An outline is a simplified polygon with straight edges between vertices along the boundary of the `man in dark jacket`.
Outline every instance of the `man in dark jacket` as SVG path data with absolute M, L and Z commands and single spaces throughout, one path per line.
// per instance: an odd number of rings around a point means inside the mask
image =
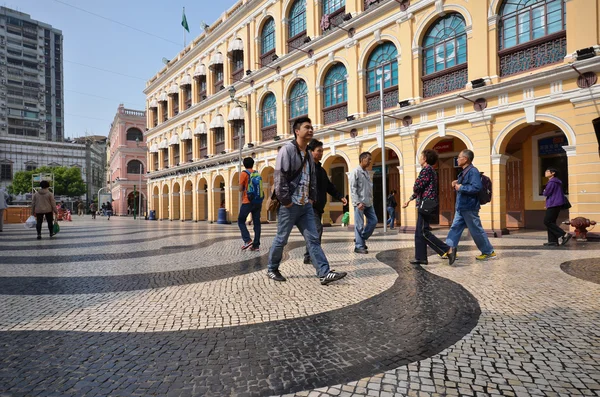
M 323 156 L 323 143 L 317 139 L 313 139 L 308 146 L 308 150 L 311 151 L 315 165 L 316 178 L 317 182 L 317 199 L 313 205 L 313 209 L 315 217 L 315 222 L 320 243 L 323 233 L 322 220 L 322 216 L 324 212 L 324 208 L 327 202 L 327 194 L 329 194 L 336 199 L 341 201 L 345 205 L 347 204 L 347 200 L 339 193 L 329 178 L 326 171 L 322 167 L 320 161 Z M 307 247 L 304 256 L 304 264 L 312 264 L 307 244 Z
M 326 285 L 330 283 L 341 279 L 346 276 L 346 272 L 336 272 L 330 269 L 328 261 L 322 249 L 316 229 L 313 208 L 313 204 L 317 198 L 317 185 L 315 165 L 307 145 L 313 137 L 313 129 L 311 120 L 307 117 L 301 117 L 294 122 L 293 129 L 295 139 L 283 145 L 280 149 L 277 156 L 274 175 L 275 194 L 281 205 L 278 214 L 277 234 L 270 249 L 267 276 L 273 280 L 281 282 L 286 281 L 279 270 L 282 254 L 292 229 L 295 225 L 302 234 L 308 246 L 312 261 L 322 285 Z

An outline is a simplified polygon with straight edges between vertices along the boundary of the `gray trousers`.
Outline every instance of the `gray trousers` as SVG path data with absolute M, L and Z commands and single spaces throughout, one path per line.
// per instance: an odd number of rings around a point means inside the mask
M 322 214 L 321 214 L 313 208 L 314 215 L 316 228 L 317 232 L 319 236 L 319 244 L 321 244 L 322 236 L 323 232 L 322 219 Z M 310 255 L 308 249 L 308 245 L 307 245 L 304 256 L 305 260 L 310 260 Z
M 4 217 L 4 209 L 0 209 L 0 231 L 3 231 Z

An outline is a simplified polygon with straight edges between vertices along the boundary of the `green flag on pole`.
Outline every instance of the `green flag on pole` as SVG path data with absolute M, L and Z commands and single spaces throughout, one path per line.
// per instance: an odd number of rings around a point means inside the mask
M 183 8 L 183 12 L 181 25 L 182 25 L 185 30 L 187 30 L 187 32 L 190 32 L 185 13 L 185 8 Z

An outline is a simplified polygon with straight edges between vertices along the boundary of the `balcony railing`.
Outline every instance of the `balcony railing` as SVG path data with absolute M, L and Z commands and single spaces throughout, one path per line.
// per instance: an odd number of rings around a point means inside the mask
M 244 76 L 244 72 L 243 68 L 233 71 L 231 76 L 233 81 L 240 81 Z
M 215 143 L 215 154 L 220 154 L 223 150 L 224 152 L 225 146 L 225 142 L 219 142 Z
M 563 62 L 566 54 L 566 32 L 562 31 L 548 36 L 507 49 L 502 50 L 498 52 L 500 60 L 500 76 L 508 76 L 556 63 Z
M 423 86 L 423 97 L 426 98 L 432 97 L 453 91 L 464 89 L 468 81 L 468 68 L 466 63 L 445 70 L 440 72 L 429 75 L 422 78 Z
M 273 62 L 273 55 L 275 55 L 275 49 L 273 49 L 260 56 L 261 64 L 262 66 L 266 66 Z
M 398 100 L 398 86 L 384 88 L 383 100 L 384 104 L 384 109 L 392 108 L 397 106 Z M 375 112 L 380 110 L 380 93 L 378 89 L 377 91 L 370 93 L 366 95 L 367 109 L 367 113 Z
M 302 32 L 291 38 L 287 40 L 287 52 L 290 53 L 294 51 L 304 45 L 307 37 L 307 33 L 306 30 Z
M 261 129 L 262 135 L 262 142 L 273 140 L 274 137 L 277 136 L 277 124 L 273 126 L 265 127 Z
M 344 102 L 344 103 L 331 106 L 327 108 L 323 109 L 324 124 L 331 124 L 340 121 L 345 120 L 348 114 L 347 103 L 348 102 Z

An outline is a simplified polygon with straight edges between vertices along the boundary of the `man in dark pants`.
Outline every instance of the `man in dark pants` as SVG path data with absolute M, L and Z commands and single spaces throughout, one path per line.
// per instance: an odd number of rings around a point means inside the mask
M 313 209 L 315 217 L 315 222 L 319 236 L 319 242 L 321 242 L 323 231 L 322 220 L 322 216 L 324 212 L 324 208 L 327 202 L 327 193 L 336 199 L 341 201 L 343 205 L 347 205 L 347 200 L 338 192 L 336 188 L 331 182 L 326 172 L 322 167 L 320 161 L 323 156 L 323 143 L 316 139 L 314 139 L 309 143 L 308 148 L 312 153 L 315 164 L 315 168 L 317 181 L 317 199 L 313 205 Z M 304 257 L 304 264 L 312 264 L 307 245 Z
M 250 200 L 247 192 L 250 181 L 250 176 L 253 172 L 254 161 L 252 157 L 245 157 L 243 163 L 245 170 L 241 174 L 239 178 L 239 188 L 242 193 L 242 202 L 239 213 L 238 222 L 238 226 L 241 232 L 243 241 L 242 250 L 250 249 L 252 251 L 259 251 L 260 243 L 261 230 L 260 213 L 262 208 L 262 204 L 253 204 Z M 250 213 L 252 214 L 252 220 L 254 231 L 254 240 L 250 238 L 249 232 L 245 223 L 247 218 Z

